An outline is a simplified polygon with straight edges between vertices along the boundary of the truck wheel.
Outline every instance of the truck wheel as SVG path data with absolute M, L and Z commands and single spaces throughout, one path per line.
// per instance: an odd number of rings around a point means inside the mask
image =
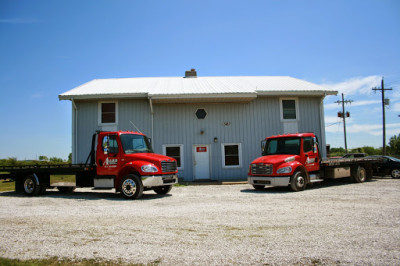
M 172 185 L 165 185 L 167 186 L 163 186 L 155 187 L 154 190 L 157 194 L 163 195 L 169 193 L 171 191 L 172 187 Z
M 256 190 L 262 190 L 266 187 L 263 185 L 253 185 L 253 188 Z
M 61 192 L 66 193 L 70 193 L 74 191 L 76 187 L 72 186 L 60 186 L 56 188 Z
M 42 188 L 38 185 L 37 184 L 35 179 L 33 175 L 28 175 L 30 176 L 25 177 L 23 185 L 23 189 L 25 194 L 29 196 L 35 196 L 39 194 L 41 189 Z
M 393 169 L 391 172 L 392 179 L 393 178 L 397 179 L 400 178 L 400 170 L 398 169 Z
M 135 199 L 140 198 L 142 194 L 144 189 L 141 180 L 138 176 L 131 174 L 129 174 L 122 179 L 120 183 L 120 190 L 124 198 L 131 199 Z
M 362 183 L 366 181 L 367 177 L 365 168 L 364 168 L 360 166 L 358 167 L 352 171 L 352 179 L 357 183 Z
M 290 185 L 292 190 L 296 192 L 301 191 L 303 191 L 306 187 L 306 178 L 304 174 L 300 171 L 296 171 L 291 178 Z

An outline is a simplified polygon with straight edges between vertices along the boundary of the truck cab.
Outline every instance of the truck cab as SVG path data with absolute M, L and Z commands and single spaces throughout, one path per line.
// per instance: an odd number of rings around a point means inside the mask
M 267 186 L 291 186 L 292 190 L 297 191 L 304 190 L 307 184 L 311 181 L 321 181 L 316 173 L 320 170 L 320 156 L 317 137 L 312 133 L 298 133 L 296 134 L 290 134 L 267 137 L 262 143 L 262 156 L 254 160 L 249 167 L 248 178 L 248 183 L 252 185 L 256 189 L 261 189 Z
M 120 131 L 116 132 L 97 132 L 97 145 L 95 151 L 91 152 L 96 154 L 94 162 L 96 173 L 93 182 L 94 188 L 114 188 L 126 198 L 136 198 L 140 197 L 143 191 L 152 189 L 159 194 L 167 194 L 171 189 L 173 184 L 178 183 L 177 170 L 177 164 L 176 159 L 159 154 L 154 153 L 150 145 L 150 141 L 144 134 L 136 132 Z

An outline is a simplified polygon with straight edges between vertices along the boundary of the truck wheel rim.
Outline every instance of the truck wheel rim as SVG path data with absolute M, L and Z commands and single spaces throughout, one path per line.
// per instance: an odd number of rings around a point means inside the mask
M 298 187 L 303 187 L 305 182 L 304 178 L 301 176 L 300 176 L 296 179 L 296 183 Z
M 34 185 L 35 185 L 33 180 L 29 178 L 25 180 L 24 184 L 24 188 L 25 192 L 30 194 L 31 193 L 32 193 L 34 189 Z
M 395 168 L 392 172 L 392 177 L 397 178 L 399 178 L 400 176 L 400 170 L 396 169 Z
M 135 194 L 136 190 L 136 186 L 135 182 L 131 179 L 128 179 L 124 181 L 122 185 L 122 189 L 123 193 L 127 196 L 131 196 Z
M 366 173 L 364 169 L 361 171 L 360 172 L 360 179 L 363 183 L 366 179 Z

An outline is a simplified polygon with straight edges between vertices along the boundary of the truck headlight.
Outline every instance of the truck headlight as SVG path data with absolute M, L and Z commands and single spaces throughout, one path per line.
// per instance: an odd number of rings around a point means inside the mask
M 143 165 L 142 167 L 141 165 L 141 170 L 144 172 L 158 172 L 158 171 L 157 167 L 156 167 L 152 165 Z
M 291 173 L 292 171 L 292 167 L 288 166 L 289 167 L 283 167 L 277 170 L 277 174 Z

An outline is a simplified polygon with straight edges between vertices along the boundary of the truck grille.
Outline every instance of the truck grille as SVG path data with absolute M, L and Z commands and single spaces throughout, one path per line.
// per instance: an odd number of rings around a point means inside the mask
M 260 163 L 262 164 L 252 164 L 251 166 L 251 170 L 252 174 L 259 175 L 271 175 L 273 171 L 273 168 L 271 164 L 264 164 Z
M 162 161 L 161 164 L 162 168 L 162 172 L 175 172 L 177 169 L 177 165 L 176 161 L 170 162 L 166 161 Z

